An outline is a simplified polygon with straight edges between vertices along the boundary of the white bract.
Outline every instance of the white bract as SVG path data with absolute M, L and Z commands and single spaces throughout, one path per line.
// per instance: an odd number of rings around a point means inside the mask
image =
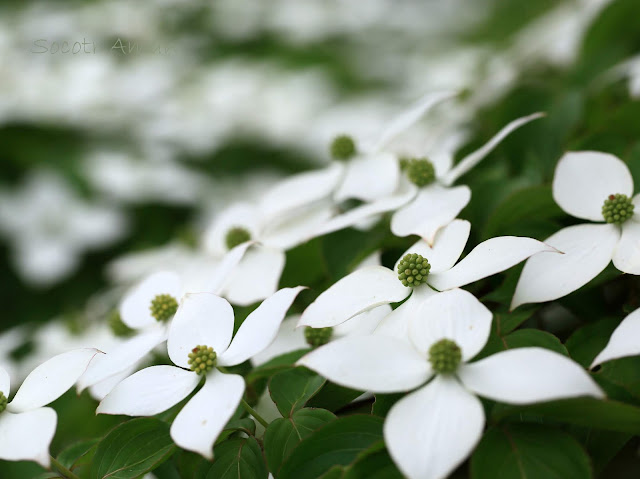
M 531 238 L 515 237 L 499 237 L 486 240 L 474 248 L 463 260 L 456 264 L 468 239 L 471 224 L 464 220 L 455 220 L 437 233 L 433 247 L 421 239 L 407 250 L 406 254 L 418 254 L 428 260 L 431 268 L 423 283 L 413 287 L 404 286 L 400 280 L 397 272 L 382 266 L 369 266 L 356 271 L 338 281 L 324 292 L 304 311 L 299 324 L 316 328 L 335 326 L 381 305 L 399 302 L 409 297 L 407 301 L 388 314 L 379 326 L 378 331 L 400 337 L 406 333 L 408 322 L 417 307 L 439 291 L 457 288 L 505 270 L 535 254 L 543 252 L 555 252 L 554 248 Z
M 606 346 L 597 356 L 592 362 L 591 367 L 592 368 L 605 362 L 612 360 L 630 356 L 640 355 L 640 309 L 637 309 L 628 315 L 617 327 L 612 334 L 609 341 Z
M 497 401 L 513 404 L 525 404 L 581 396 L 605 397 L 599 387 L 579 365 L 563 355 L 542 348 L 530 347 L 503 351 L 473 363 L 468 362 L 483 349 L 490 334 L 492 313 L 473 296 L 464 290 L 456 289 L 432 296 L 409 322 L 410 342 L 383 335 L 343 338 L 316 349 L 301 359 L 298 364 L 313 370 L 335 383 L 352 388 L 382 393 L 414 391 L 398 401 L 391 409 L 384 423 L 384 437 L 389 453 L 402 472 L 410 479 L 443 479 L 466 458 L 480 439 L 485 424 L 484 409 L 475 394 Z
M 227 373 L 215 368 L 238 365 L 262 351 L 272 342 L 287 310 L 303 287 L 283 288 L 267 299 L 247 317 L 232 340 L 234 325 L 234 315 L 232 307 L 225 299 L 209 293 L 188 294 L 183 301 L 182 307 L 185 313 L 175 317 L 171 324 L 167 345 L 169 356 L 176 366 L 154 366 L 143 369 L 118 384 L 100 403 L 97 413 L 137 416 L 152 416 L 166 410 L 186 398 L 200 383 L 201 375 L 195 372 L 196 363 L 191 358 L 202 349 L 212 348 L 213 358 L 207 368 L 200 371 L 206 378 L 204 385 L 185 405 L 175 419 L 170 430 L 171 436 L 177 445 L 184 449 L 196 452 L 209 459 L 213 458 L 212 445 L 240 403 L 245 388 L 243 376 Z
M 172 317 L 176 318 L 195 313 L 185 306 L 184 300 L 189 293 L 204 292 L 219 294 L 231 273 L 238 265 L 250 243 L 246 243 L 235 248 L 227 253 L 216 269 L 210 269 L 205 267 L 197 271 L 193 270 L 182 276 L 172 272 L 158 272 L 150 275 L 133 288 L 123 299 L 119 312 L 122 322 L 133 331 L 133 336 L 124 339 L 104 356 L 95 359 L 78 383 L 79 390 L 104 383 L 95 393 L 99 397 L 107 392 L 128 372 L 133 368 L 153 349 L 166 340 Z M 155 317 L 151 310 L 154 301 L 163 296 L 172 303 L 175 311 L 165 317 Z
M 80 257 L 85 251 L 104 247 L 120 238 L 124 234 L 126 227 L 124 218 L 120 211 L 103 204 L 90 203 L 78 197 L 60 177 L 50 172 L 37 172 L 30 176 L 20 190 L 13 192 L 0 191 L 0 230 L 9 238 L 13 251 L 12 258 L 19 274 L 28 282 L 37 286 L 47 286 L 55 283 L 67 276 L 76 269 L 80 261 Z
M 281 325 L 276 337 L 269 347 L 252 359 L 253 365 L 258 366 L 280 355 L 299 350 L 308 348 L 310 345 L 305 337 L 306 328 L 297 328 L 301 315 L 295 315 L 285 318 Z M 391 308 L 387 303 L 354 316 L 348 321 L 335 325 L 327 336 L 327 341 L 347 336 L 364 335 L 371 334 L 385 317 L 391 312 Z M 381 262 L 380 251 L 376 251 L 360 262 L 354 269 L 356 271 L 369 266 L 380 266 Z
M 303 185 L 308 180 L 312 183 L 323 182 L 333 174 L 330 170 L 320 175 L 313 173 L 308 175 L 304 181 L 298 178 L 301 184 L 297 187 L 286 181 L 278 184 L 266 194 L 262 201 L 255 205 L 248 203 L 236 203 L 222 212 L 205 232 L 203 246 L 209 257 L 220 258 L 239 242 L 252 241 L 257 242 L 249 247 L 245 255 L 230 275 L 221 291 L 221 295 L 228 299 L 231 303 L 243 306 L 250 305 L 271 295 L 277 290 L 280 277 L 285 265 L 286 251 L 313 238 L 317 227 L 333 215 L 333 206 L 318 196 L 309 193 Z M 251 287 L 247 286 L 250 281 Z
M 411 201 L 396 211 L 392 217 L 391 230 L 397 236 L 419 235 L 431 245 L 438 230 L 452 221 L 468 203 L 471 197 L 471 191 L 467 185 L 451 186 L 458 178 L 473 168 L 485 157 L 505 138 L 513 131 L 533 120 L 543 117 L 542 112 L 513 120 L 503 128 L 484 145 L 465 157 L 453 167 L 453 155 L 456 151 L 441 151 L 430 157 L 427 152 L 421 152 L 415 157 L 421 161 L 430 163 L 433 169 L 434 178 L 427 184 L 420 187 Z M 408 172 L 410 178 L 412 172 Z
M 564 255 L 539 255 L 528 260 L 520 277 L 511 305 L 511 310 L 525 303 L 537 303 L 558 299 L 580 288 L 598 275 L 612 260 L 615 267 L 624 273 L 640 275 L 640 195 L 633 196 L 634 187 L 632 176 L 626 164 L 616 157 L 607 153 L 585 151 L 566 153 L 559 161 L 555 171 L 553 186 L 553 195 L 556 202 L 564 211 L 575 217 L 595 222 L 565 227 L 544 241 L 561 251 Z M 614 211 L 607 213 L 609 219 L 605 220 L 603 209 L 606 200 L 618 202 L 624 213 L 616 219 Z
M 70 388 L 84 372 L 92 359 L 99 351 L 95 349 L 87 348 L 71 351 L 55 356 L 37 367 L 27 376 L 11 402 L 5 403 L 10 393 L 10 378 L 7 372 L 0 366 L 0 459 L 14 461 L 27 460 L 37 462 L 45 467 L 50 467 L 49 446 L 56 430 L 57 416 L 54 410 L 45 406 L 58 398 Z

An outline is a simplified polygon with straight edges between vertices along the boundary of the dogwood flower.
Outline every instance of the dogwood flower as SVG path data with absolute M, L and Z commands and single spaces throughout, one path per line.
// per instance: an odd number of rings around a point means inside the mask
M 287 196 L 279 194 L 280 184 L 278 189 L 267 194 L 266 200 L 256 205 L 248 203 L 236 203 L 222 212 L 205 232 L 203 244 L 206 253 L 213 258 L 220 258 L 235 246 L 251 241 L 256 242 L 248 248 L 244 256 L 231 273 L 220 294 L 232 303 L 243 306 L 250 305 L 271 295 L 276 291 L 285 263 L 286 251 L 314 237 L 314 231 L 333 214 L 333 206 L 325 202 L 318 201 L 313 197 L 307 197 L 303 203 L 299 201 L 294 190 L 288 191 Z M 251 288 L 247 287 L 247 278 L 251 278 Z
M 605 397 L 600 388 L 579 365 L 563 355 L 542 348 L 530 347 L 504 351 L 475 362 L 469 362 L 485 345 L 490 333 L 492 313 L 472 295 L 464 290 L 455 289 L 434 296 L 424 303 L 420 312 L 411 319 L 409 342 L 383 335 L 343 338 L 321 347 L 303 357 L 298 363 L 343 386 L 381 393 L 413 391 L 395 404 L 387 415 L 384 426 L 384 438 L 391 457 L 403 473 L 410 479 L 443 479 L 467 457 L 481 437 L 485 422 L 484 409 L 476 394 L 497 401 L 513 404 L 525 404 L 581 396 Z
M 174 316 L 193 314 L 193 310 L 183 308 L 185 299 L 190 292 L 206 291 L 214 294 L 220 292 L 230 274 L 240 261 L 250 243 L 246 243 L 235 248 L 228 253 L 218 268 L 212 271 L 205 268 L 197 272 L 193 270 L 191 275 L 180 275 L 168 271 L 151 274 L 130 291 L 124 298 L 120 306 L 119 317 L 122 328 L 131 332 L 116 346 L 104 355 L 96 359 L 77 383 L 80 391 L 88 387 L 93 386 L 115 376 L 119 376 L 132 368 L 157 346 L 166 340 L 171 321 Z M 95 392 L 99 397 L 105 391 L 104 387 Z M 106 387 L 115 386 L 114 381 L 109 381 Z
M 468 239 L 471 224 L 464 220 L 455 220 L 438 232 L 432 247 L 424 240 L 416 241 L 396 263 L 395 271 L 382 266 L 371 266 L 355 271 L 338 281 L 324 292 L 304 311 L 299 324 L 315 328 L 332 327 L 349 320 L 357 315 L 376 307 L 409 299 L 385 317 L 377 330 L 384 333 L 399 336 L 405 335 L 409 319 L 420 305 L 438 292 L 460 287 L 507 269 L 537 253 L 556 251 L 552 247 L 531 238 L 505 236 L 489 239 L 476 246 L 463 260 L 456 264 Z
M 297 328 L 301 315 L 293 315 L 285 318 L 281 324 L 275 339 L 268 348 L 252 358 L 252 364 L 258 366 L 280 355 L 310 347 L 315 347 L 346 336 L 371 334 L 391 311 L 391 307 L 387 303 L 352 317 L 349 321 L 330 327 L 315 329 L 308 326 L 304 328 Z M 353 270 L 358 270 L 371 266 L 381 266 L 381 251 L 376 251 L 360 262 Z
M 624 319 L 613 332 L 606 346 L 596 357 L 591 364 L 591 368 L 608 361 L 630 356 L 640 355 L 640 309 L 637 309 L 624 318 Z
M 452 221 L 468 203 L 471 197 L 471 191 L 467 185 L 451 186 L 458 178 L 473 168 L 513 131 L 534 120 L 543 117 L 540 112 L 511 121 L 483 146 L 466 156 L 453 168 L 453 151 L 442 152 L 430 158 L 419 156 L 404 161 L 404 170 L 409 180 L 419 188 L 412 200 L 394 213 L 391 222 L 391 231 L 397 236 L 419 235 L 431 244 L 438 230 Z
M 357 142 L 348 135 L 339 135 L 333 140 L 330 150 L 334 165 L 342 167 L 342 174 L 333 195 L 335 201 L 339 202 L 349 199 L 355 199 L 367 202 L 371 202 L 391 195 L 397 190 L 400 174 L 400 169 L 397 156 L 391 152 L 385 151 L 385 147 L 400 134 L 414 124 L 431 109 L 444 101 L 456 96 L 458 92 L 452 91 L 428 92 L 389 123 L 373 142 L 362 139 Z
M 269 205 L 287 204 L 291 202 L 295 204 L 321 199 L 342 202 L 349 199 L 362 200 L 365 204 L 352 209 L 343 214 L 336 215 L 319 225 L 313 236 L 318 236 L 375 219 L 379 214 L 396 209 L 405 204 L 415 195 L 415 187 L 401 177 L 398 156 L 386 149 L 390 142 L 416 122 L 428 111 L 445 100 L 453 98 L 458 92 L 447 91 L 429 92 L 391 121 L 374 141 L 361 138 L 357 142 L 348 135 L 340 135 L 335 138 L 330 148 L 333 159 L 329 166 L 323 169 L 294 176 L 286 180 L 267 194 L 263 203 Z M 267 206 L 267 212 L 273 211 L 273 206 Z
M 543 302 L 558 299 L 578 289 L 595 277 L 612 261 L 615 267 L 624 273 L 640 275 L 640 211 L 634 211 L 640 200 L 640 195 L 633 196 L 634 187 L 632 176 L 626 164 L 612 154 L 590 151 L 566 153 L 558 162 L 553 181 L 553 197 L 557 204 L 567 213 L 578 218 L 596 222 L 565 227 L 544 241 L 565 254 L 551 257 L 542 255 L 528 260 L 519 279 L 512 301 L 511 310 L 523 304 Z
M 71 351 L 55 356 L 37 367 L 27 376 L 11 402 L 7 402 L 10 392 L 10 378 L 8 373 L 0 366 L 0 459 L 14 461 L 27 460 L 36 462 L 47 468 L 50 464 L 49 447 L 55 433 L 57 422 L 57 416 L 54 410 L 45 406 L 55 400 L 67 391 L 78 380 L 99 350 L 86 348 Z
M 212 446 L 224 426 L 233 414 L 241 401 L 245 385 L 242 376 L 226 373 L 222 367 L 237 365 L 251 358 L 266 348 L 274 338 L 286 312 L 303 287 L 283 288 L 267 299 L 247 317 L 232 340 L 234 325 L 234 316 L 232 307 L 226 300 L 211 293 L 196 293 L 187 295 L 183 301 L 181 309 L 171 324 L 167 345 L 169 357 L 176 366 L 151 366 L 136 373 L 119 383 L 100 403 L 96 413 L 136 416 L 151 416 L 166 410 L 181 401 L 194 391 L 204 376 L 204 385 L 185 405 L 175 419 L 170 430 L 171 436 L 177 445 L 184 449 L 196 452 L 209 459 L 213 457 Z

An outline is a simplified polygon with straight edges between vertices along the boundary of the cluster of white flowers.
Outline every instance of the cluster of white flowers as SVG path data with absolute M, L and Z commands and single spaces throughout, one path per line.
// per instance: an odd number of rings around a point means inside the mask
M 580 288 L 613 261 L 618 270 L 631 274 L 640 274 L 640 218 L 630 172 L 623 162 L 608 153 L 569 152 L 558 161 L 552 191 L 557 204 L 572 216 L 600 223 L 567 227 L 545 240 L 508 236 L 491 238 L 477 245 L 460 261 L 472 224 L 456 218 L 471 198 L 471 188 L 455 183 L 513 131 L 543 115 L 537 114 L 513 120 L 485 144 L 453 165 L 453 155 L 465 136 L 459 131 L 447 132 L 448 141 L 422 148 L 401 138 L 421 117 L 441 103 L 455 101 L 453 92 L 427 94 L 395 119 L 371 142 L 342 134 L 331 145 L 332 160 L 327 167 L 279 180 L 255 201 L 234 202 L 212 220 L 197 250 L 172 248 L 120 260 L 116 269 L 133 284 L 120 298 L 118 311 L 109 321 L 116 336 L 99 344 L 105 350 L 79 349 L 56 356 L 33 370 L 10 403 L 8 374 L 0 369 L 0 458 L 14 460 L 30 459 L 48 466 L 48 449 L 57 423 L 54 411 L 44 407 L 76 383 L 100 401 L 97 413 L 148 417 L 164 412 L 197 391 L 182 408 L 171 425 L 171 438 L 180 447 L 212 459 L 214 442 L 240 404 L 259 421 L 264 421 L 244 400 L 244 377 L 227 369 L 250 360 L 254 365 L 308 343 L 315 348 L 297 362 L 335 383 L 369 393 L 408 393 L 392 407 L 384 423 L 385 444 L 397 467 L 409 478 L 444 478 L 470 454 L 482 435 L 486 416 L 476 395 L 510 404 L 524 404 L 581 396 L 604 397 L 604 393 L 583 368 L 564 355 L 536 347 L 512 349 L 473 361 L 489 339 L 493 315 L 465 286 L 526 261 L 511 307 L 559 298 Z M 353 271 L 319 294 L 300 316 L 284 317 L 305 286 L 279 288 L 287 251 L 314 238 L 351 226 L 366 230 L 374 226 L 385 212 L 391 215 L 390 230 L 396 236 L 417 235 L 420 239 L 398 258 L 392 270 L 381 265 L 379 252 L 370 256 Z M 633 341 L 640 327 L 640 317 L 636 311 L 624 321 L 592 365 L 640 352 L 640 343 Z M 234 332 L 234 306 L 246 306 L 261 302 Z M 174 365 L 147 365 L 151 350 L 166 353 Z

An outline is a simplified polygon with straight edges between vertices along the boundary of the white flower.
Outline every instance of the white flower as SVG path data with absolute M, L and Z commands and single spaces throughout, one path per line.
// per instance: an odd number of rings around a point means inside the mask
M 413 199 L 394 213 L 391 223 L 391 230 L 397 236 L 419 235 L 428 242 L 432 243 L 438 230 L 452 221 L 468 203 L 471 197 L 471 191 L 467 185 L 451 186 L 457 179 L 475 166 L 486 156 L 506 137 L 513 131 L 535 119 L 541 118 L 545 114 L 537 113 L 514 120 L 503 128 L 483 146 L 465 157 L 453 168 L 453 157 L 454 151 L 441 151 L 429 158 L 420 160 L 421 164 L 428 162 L 431 166 L 432 172 L 435 176 L 429 183 L 421 187 Z M 410 165 L 407 172 L 411 178 Z M 418 158 L 426 155 L 417 155 Z
M 172 317 L 177 318 L 199 313 L 186 307 L 185 299 L 189 293 L 200 292 L 219 293 L 227 281 L 231 271 L 237 266 L 250 243 L 238 246 L 227 253 L 217 269 L 203 268 L 199 271 L 192 271 L 190 275 L 181 275 L 171 272 L 159 272 L 151 274 L 132 289 L 124 298 L 120 306 L 120 317 L 123 323 L 134 331 L 134 335 L 122 341 L 105 355 L 97 358 L 78 382 L 79 391 L 110 379 L 114 378 L 94 393 L 99 396 L 116 384 L 118 379 L 137 364 L 153 349 L 166 340 Z M 152 307 L 161 308 L 166 307 L 152 312 Z
M 293 315 L 284 319 L 273 342 L 263 351 L 252 358 L 252 364 L 257 367 L 278 356 L 298 350 L 307 349 L 309 345 L 305 335 L 306 328 L 297 328 L 301 315 Z M 367 335 L 375 331 L 382 320 L 391 312 L 391 308 L 387 303 L 354 316 L 350 320 L 332 327 L 331 333 L 327 335 L 327 342 L 346 336 Z M 360 262 L 353 270 L 358 270 L 371 266 L 381 266 L 381 256 L 380 251 L 376 251 Z
M 406 254 L 417 254 L 428 260 L 430 267 L 428 275 L 415 287 L 403 286 L 396 271 L 380 266 L 365 267 L 350 274 L 338 281 L 319 296 L 304 312 L 299 324 L 317 328 L 335 326 L 380 305 L 399 302 L 411 295 L 408 300 L 390 313 L 379 326 L 378 331 L 397 336 L 405 334 L 409 319 L 420 304 L 439 291 L 457 288 L 507 269 L 537 253 L 556 251 L 547 245 L 534 239 L 519 237 L 499 237 L 486 240 L 474 248 L 463 260 L 456 264 L 468 239 L 471 224 L 464 220 L 455 220 L 437 233 L 433 246 L 421 240 L 407 250 Z M 404 259 L 404 254 L 395 266 Z
M 221 258 L 232 247 L 250 240 L 257 243 L 250 246 L 242 259 L 234 269 L 221 291 L 221 295 L 228 299 L 231 303 L 243 306 L 250 305 L 271 295 L 277 290 L 280 277 L 285 265 L 286 251 L 314 237 L 314 231 L 333 214 L 333 207 L 305 187 L 306 182 L 317 184 L 326 180 L 326 176 L 331 176 L 331 170 L 318 175 L 314 173 L 304 177 L 298 176 L 294 185 L 286 180 L 273 187 L 258 204 L 236 203 L 217 216 L 204 235 L 203 247 L 206 253 L 213 259 Z M 249 280 L 252 287 L 246 287 Z
M 57 418 L 55 411 L 45 406 L 64 394 L 84 372 L 92 358 L 99 352 L 95 349 L 86 348 L 71 351 L 55 356 L 34 369 L 26 378 L 10 403 L 6 402 L 10 392 L 10 377 L 4 369 L 0 368 L 0 459 L 15 461 L 26 460 L 35 461 L 45 467 L 49 467 L 49 446 L 56 430 Z
M 607 153 L 585 151 L 567 153 L 558 161 L 553 182 L 553 198 L 566 213 L 578 218 L 592 221 L 598 224 L 583 224 L 565 227 L 544 241 L 561 251 L 564 255 L 541 255 L 528 260 L 520 277 L 511 305 L 511 310 L 523 304 L 543 302 L 558 299 L 578 289 L 595 277 L 613 260 L 614 266 L 622 272 L 640 275 L 640 195 L 633 197 L 634 186 L 632 176 L 626 164 L 616 157 Z M 615 206 L 619 214 L 616 218 Z
M 623 320 L 613 332 L 606 346 L 597 356 L 591 364 L 591 368 L 610 360 L 631 356 L 640 355 L 640 309 L 636 309 Z
M 183 301 L 182 308 L 184 314 L 177 315 L 171 323 L 167 345 L 169 356 L 176 366 L 154 366 L 141 370 L 118 384 L 99 405 L 97 412 L 107 414 L 124 414 L 132 416 L 151 416 L 166 410 L 186 398 L 200 383 L 201 375 L 195 372 L 195 364 L 205 364 L 200 371 L 206 378 L 204 385 L 188 402 L 174 420 L 170 430 L 171 436 L 177 445 L 184 449 L 196 452 L 211 460 L 213 443 L 241 401 L 244 390 L 244 381 L 241 376 L 220 371 L 215 366 L 233 366 L 246 361 L 266 348 L 274 338 L 285 314 L 297 295 L 304 288 L 283 288 L 267 299 L 247 317 L 232 340 L 234 325 L 234 316 L 232 307 L 226 300 L 210 293 L 189 294 Z M 195 356 L 205 359 L 203 363 L 196 362 Z
M 38 172 L 29 177 L 20 190 L 12 193 L 1 192 L 0 197 L 3 206 L 0 212 L 0 229 L 11 241 L 13 252 L 12 258 L 20 275 L 31 284 L 38 286 L 46 286 L 54 283 L 68 275 L 78 266 L 80 255 L 86 250 L 104 247 L 121 237 L 125 231 L 125 223 L 124 218 L 119 211 L 104 205 L 88 203 L 78 198 L 61 178 L 50 172 Z
M 302 358 L 298 363 L 317 372 L 335 383 L 348 387 L 382 393 L 414 391 L 396 403 L 389 412 L 384 425 L 385 442 L 392 458 L 404 474 L 411 479 L 439 479 L 445 477 L 466 458 L 481 437 L 485 422 L 483 406 L 474 394 L 498 401 L 513 404 L 525 404 L 586 395 L 600 398 L 605 396 L 598 386 L 582 368 L 568 358 L 552 351 L 536 347 L 507 350 L 473 363 L 468 363 L 485 345 L 490 333 L 492 314 L 470 293 L 457 289 L 434 295 L 410 321 L 410 342 L 383 335 L 344 338 L 321 347 Z

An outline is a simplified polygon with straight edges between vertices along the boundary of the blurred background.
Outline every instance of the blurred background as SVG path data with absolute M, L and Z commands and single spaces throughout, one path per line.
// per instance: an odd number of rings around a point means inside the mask
M 282 176 L 327 164 L 329 141 L 340 132 L 359 137 L 375 136 L 392 116 L 430 90 L 458 89 L 462 99 L 455 107 L 441 109 L 421 125 L 425 134 L 436 135 L 443 124 L 463 128 L 470 133 L 457 158 L 481 144 L 513 118 L 538 111 L 548 112 L 548 117 L 514 134 L 463 181 L 472 187 L 474 198 L 461 216 L 472 221 L 475 241 L 497 234 L 526 234 L 542 239 L 556 230 L 561 214 L 498 230 L 490 219 L 515 191 L 549 184 L 557 158 L 569 149 L 601 149 L 624 158 L 640 185 L 640 3 L 636 0 L 394 0 L 343 1 L 153 0 L 145 1 L 4 1 L 0 8 L 0 298 L 6 309 L 0 317 L 0 357 L 19 365 L 24 356 L 43 358 L 106 333 L 93 325 L 106 317 L 119 293 L 112 290 L 127 274 L 121 256 L 154 248 L 152 255 L 171 255 L 195 245 L 205 225 L 217 211 L 235 200 L 256 198 Z M 114 422 L 102 416 L 87 425 L 94 403 L 59 400 L 60 424 L 53 448 L 58 448 L 72 437 L 94 437 Z M 31 465 L 0 465 L 0 477 L 31 477 Z M 30 363 L 18 367 L 18 376 L 34 365 Z

